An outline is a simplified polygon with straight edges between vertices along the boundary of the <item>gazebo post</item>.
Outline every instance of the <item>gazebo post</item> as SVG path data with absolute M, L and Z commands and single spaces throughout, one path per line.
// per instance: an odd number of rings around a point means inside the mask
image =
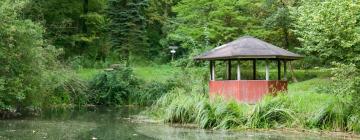
M 284 60 L 284 79 L 286 82 L 287 78 L 287 62 L 288 61 Z
M 268 82 L 269 78 L 269 62 L 267 58 L 266 60 L 266 79 Z
M 277 60 L 278 72 L 278 80 L 281 80 L 281 61 L 279 60 Z
M 240 64 L 241 66 L 240 60 L 238 60 L 237 67 L 237 80 L 241 80 L 241 71 Z
M 253 62 L 253 80 L 256 80 L 256 59 L 254 59 Z
M 231 80 L 231 60 L 228 60 L 227 69 L 227 80 Z
M 210 61 L 210 79 L 211 81 L 215 81 L 215 61 Z

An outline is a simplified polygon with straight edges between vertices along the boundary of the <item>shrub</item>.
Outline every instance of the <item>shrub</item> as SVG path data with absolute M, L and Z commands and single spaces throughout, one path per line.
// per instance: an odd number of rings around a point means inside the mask
M 335 67 L 335 68 L 332 69 L 332 74 L 331 83 L 326 88 L 322 88 L 321 92 L 329 93 L 342 97 L 346 97 L 351 99 L 350 103 L 347 103 L 349 108 L 352 113 L 350 114 L 358 114 L 360 111 L 360 78 L 359 73 L 360 75 L 360 70 L 353 64 L 349 64 L 333 63 Z
M 353 64 L 346 65 L 346 64 L 337 63 L 333 63 L 335 67 L 335 68 L 332 69 L 332 83 L 329 87 L 327 92 L 340 95 L 352 95 L 356 98 L 353 99 L 357 99 L 358 95 L 360 95 L 360 75 L 359 77 L 360 72 L 358 68 Z
M 325 127 L 328 127 L 328 125 L 332 125 L 332 128 L 339 128 L 343 130 L 346 129 L 350 131 L 355 131 L 360 132 L 357 125 L 360 124 L 359 118 L 360 106 L 360 71 L 355 64 L 350 64 L 334 63 L 332 64 L 336 67 L 332 69 L 332 74 L 331 83 L 326 88 L 322 88 L 321 92 L 331 93 L 339 97 L 339 99 L 347 99 L 345 100 L 339 101 L 335 104 L 331 104 L 323 110 L 323 114 L 328 117 L 324 120 L 326 124 Z M 327 124 L 326 122 L 332 122 L 336 124 Z M 328 120 L 332 118 L 334 120 Z
M 120 105 L 129 104 L 131 100 L 129 99 L 134 98 L 135 93 L 139 92 L 139 85 L 140 81 L 133 75 L 132 70 L 131 68 L 127 67 L 123 67 L 115 69 L 114 70 L 101 73 L 94 78 L 90 83 L 90 102 L 91 104 L 100 105 Z
M 86 82 L 82 80 L 75 76 L 67 78 L 63 81 L 62 82 L 59 86 L 55 88 L 54 92 L 55 96 L 54 98 L 56 101 L 57 99 L 59 104 L 71 105 L 75 105 L 79 106 L 86 105 L 88 102 L 88 86 Z
M 75 86 L 68 75 L 70 73 L 60 63 L 57 58 L 61 53 L 63 51 L 57 49 L 53 46 L 46 44 L 46 42 L 43 38 L 43 30 L 42 26 L 29 20 L 23 19 L 19 14 L 26 2 L 27 1 L 20 1 L 2 0 L 0 3 L 0 18 L 3 20 L 0 23 L 0 104 L 0 115 L 3 112 L 18 112 L 37 111 L 44 107 L 52 106 L 65 103 L 77 102 L 78 98 L 76 99 L 72 97 L 80 88 L 76 88 L 71 89 L 71 96 L 70 93 L 69 85 Z M 59 86 L 68 89 L 69 93 L 57 92 Z
M 171 80 L 169 80 L 164 83 L 155 81 L 151 81 L 147 83 L 138 79 L 133 74 L 133 70 L 129 67 L 121 67 L 119 68 L 115 68 L 114 70 L 101 73 L 97 75 L 94 79 L 90 81 L 89 87 L 90 87 L 89 103 L 97 105 L 128 105 L 128 104 L 145 106 L 146 105 L 151 105 L 156 102 L 159 98 L 168 92 L 175 87 L 175 83 Z

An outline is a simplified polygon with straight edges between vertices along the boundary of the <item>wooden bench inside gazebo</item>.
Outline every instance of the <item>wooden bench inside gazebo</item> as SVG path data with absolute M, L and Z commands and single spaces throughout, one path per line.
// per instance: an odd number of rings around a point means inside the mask
M 299 55 L 278 47 L 266 42 L 250 36 L 244 36 L 234 41 L 215 48 L 195 58 L 195 60 L 205 60 L 210 61 L 210 79 L 209 86 L 210 98 L 218 95 L 223 97 L 226 99 L 234 99 L 240 102 L 247 103 L 255 103 L 262 99 L 267 94 L 274 94 L 278 92 L 286 92 L 288 84 L 287 79 L 286 65 L 288 61 L 296 60 L 303 57 Z M 215 61 L 225 61 L 227 64 L 227 73 L 226 80 L 216 80 L 215 75 Z M 241 71 L 241 64 L 246 61 L 252 62 L 252 79 L 242 80 Z M 265 76 L 264 80 L 257 80 L 257 61 L 265 61 Z M 277 80 L 270 80 L 270 68 L 269 64 L 274 60 L 277 64 Z M 232 79 L 231 68 L 233 62 L 237 63 L 236 68 L 237 74 L 236 79 Z M 283 65 L 283 79 L 280 73 Z

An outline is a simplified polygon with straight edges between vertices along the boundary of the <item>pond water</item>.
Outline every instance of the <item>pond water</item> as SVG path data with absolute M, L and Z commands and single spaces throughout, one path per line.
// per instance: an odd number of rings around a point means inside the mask
M 133 120 L 132 116 L 139 113 L 139 109 L 121 108 L 120 109 L 96 108 L 97 109 L 75 110 L 60 110 L 44 111 L 39 117 L 27 117 L 19 119 L 5 120 L 0 120 L 0 139 L 38 140 L 39 139 L 62 139 L 66 140 L 70 139 L 99 140 L 121 140 L 154 139 L 177 140 L 187 139 L 191 140 L 210 139 L 217 140 L 221 139 L 238 140 L 261 140 L 266 139 L 270 140 L 285 139 L 295 140 L 299 139 L 318 140 L 340 139 L 342 138 L 330 137 L 323 137 L 315 135 L 304 135 L 300 133 L 269 132 L 217 131 L 198 129 L 175 127 L 160 123 L 151 123 Z

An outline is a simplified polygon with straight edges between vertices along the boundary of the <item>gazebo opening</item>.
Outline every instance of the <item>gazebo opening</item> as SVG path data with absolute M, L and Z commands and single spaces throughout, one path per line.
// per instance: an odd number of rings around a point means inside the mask
M 251 103 L 255 103 L 263 98 L 267 94 L 273 94 L 279 92 L 283 92 L 287 91 L 287 62 L 302 58 L 301 56 L 283 49 L 261 40 L 249 36 L 245 36 L 227 44 L 218 47 L 195 58 L 195 60 L 205 60 L 210 61 L 210 77 L 209 88 L 210 96 L 214 96 L 219 95 L 227 99 L 235 99 L 240 102 Z M 224 79 L 218 80 L 216 74 L 216 65 L 220 60 L 226 63 L 226 75 Z M 246 78 L 242 76 L 243 66 L 246 62 L 251 64 L 251 75 Z M 265 73 L 263 77 L 259 77 L 258 66 L 259 63 L 264 63 L 265 65 L 264 69 Z M 270 76 L 270 65 L 275 65 L 277 74 L 275 78 Z

